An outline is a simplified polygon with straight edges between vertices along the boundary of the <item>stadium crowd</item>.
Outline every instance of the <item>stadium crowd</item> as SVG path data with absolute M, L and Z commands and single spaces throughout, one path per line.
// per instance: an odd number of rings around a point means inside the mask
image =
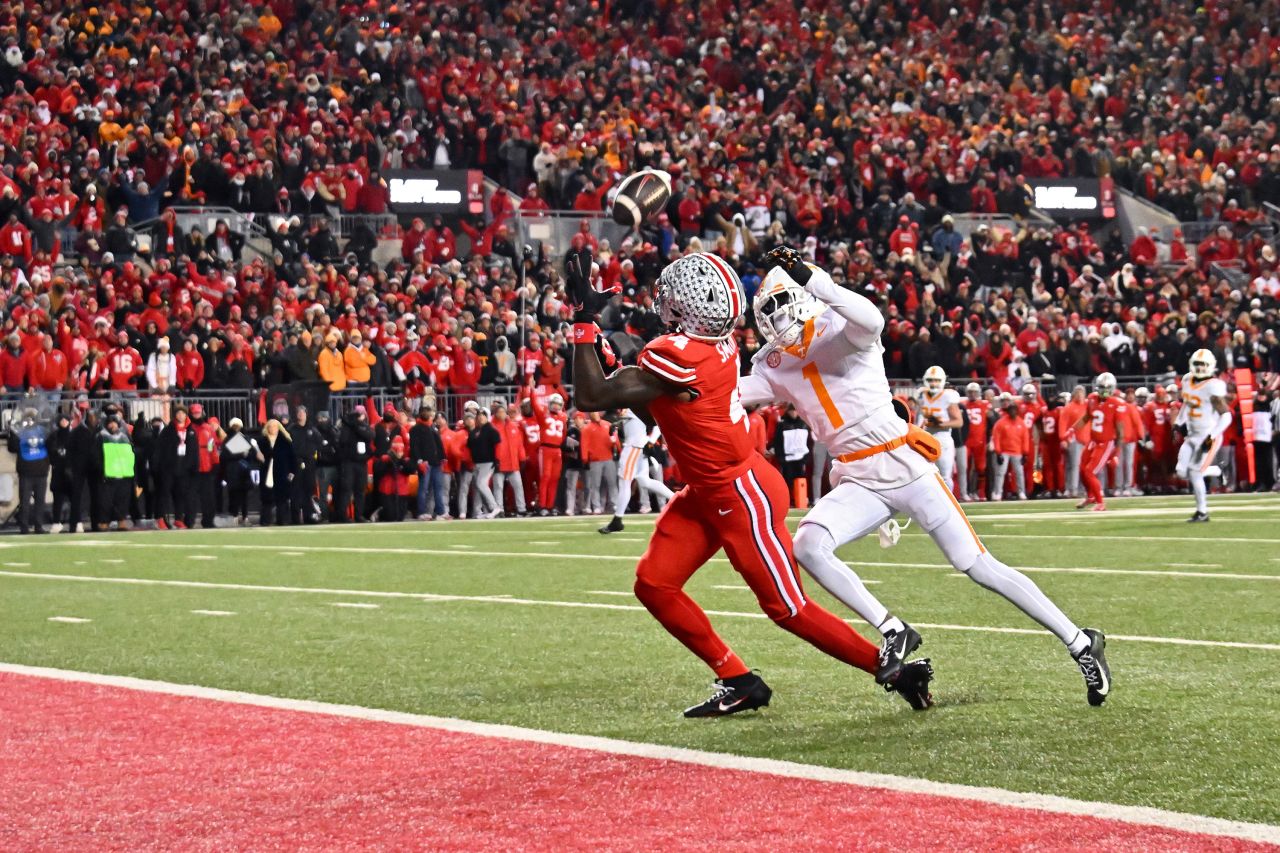
M 44 403 L 137 390 L 171 396 L 322 380 L 336 393 L 391 388 L 405 398 L 396 419 L 435 403 L 455 431 L 466 401 L 501 396 L 509 404 L 532 382 L 539 402 L 565 391 L 569 358 L 560 258 L 538 246 L 524 271 L 518 217 L 553 209 L 600 212 L 619 176 L 644 165 L 671 172 L 676 195 L 660 219 L 615 247 L 584 229 L 571 251 L 591 251 L 601 286 L 619 293 L 601 321 L 620 343 L 660 332 L 649 289 L 664 263 L 687 250 L 713 250 L 733 262 L 752 289 L 760 252 L 787 240 L 885 310 L 885 362 L 891 378 L 915 381 L 935 363 L 958 385 L 978 377 L 990 393 L 1018 392 L 1028 380 L 1051 376 L 1064 386 L 1108 371 L 1124 376 L 1181 374 L 1192 349 L 1210 348 L 1224 367 L 1280 372 L 1276 334 L 1280 276 L 1262 205 L 1280 203 L 1280 40 L 1276 0 L 1120 9 L 1094 3 L 901 3 L 769 2 L 752 7 L 639 0 L 498 3 L 156 2 L 148 5 L 23 3 L 0 9 L 0 297 L 3 301 L 0 381 L 10 395 L 35 395 Z M 1029 178 L 1105 177 L 1187 220 L 1222 223 L 1196 246 L 1143 233 L 1124 246 L 1113 228 L 1050 224 L 1030 216 Z M 478 168 L 500 185 L 481 216 L 436 216 L 407 223 L 390 262 L 374 262 L 379 235 L 359 226 L 338 240 L 334 217 L 388 214 L 384 169 Z M 252 216 L 269 230 L 270 258 L 229 226 L 184 230 L 170 210 L 178 205 L 221 205 Z M 1004 213 L 1017 224 L 959 232 L 953 214 Z M 71 429 L 99 430 L 78 407 L 63 406 Z M 135 413 L 98 412 L 139 439 Z M 745 363 L 759 343 L 747 325 L 739 333 Z M 173 427 L 177 410 L 147 431 Z M 1238 268 L 1231 279 L 1210 262 Z

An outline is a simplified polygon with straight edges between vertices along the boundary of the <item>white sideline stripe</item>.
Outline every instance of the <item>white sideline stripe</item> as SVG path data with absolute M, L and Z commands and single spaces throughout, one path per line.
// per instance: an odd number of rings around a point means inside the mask
M 278 551 L 279 555 L 292 557 L 305 556 L 305 552 L 292 550 L 285 550 L 283 551 Z
M 1183 832 L 1230 837 L 1265 843 L 1280 843 L 1280 827 L 1169 811 L 1157 808 L 1084 801 L 1058 796 L 931 781 L 924 779 L 818 766 L 794 762 L 510 726 L 297 699 L 290 699 L 207 687 L 4 663 L 0 663 L 0 672 L 26 676 L 294 712 L 341 717 L 549 745 L 822 782 L 874 788 L 1158 827 Z
M 232 616 L 237 614 L 233 611 L 196 609 L 195 609 L 190 611 L 193 614 L 211 616 Z
M 643 606 L 605 603 L 517 598 L 506 595 L 485 596 L 273 586 L 157 579 L 106 577 L 0 571 L 0 576 L 31 579 L 125 584 L 130 585 L 232 590 L 360 596 L 446 602 L 474 602 L 518 605 L 647 612 Z M 1156 644 L 1280 651 L 1280 644 L 1254 643 L 1114 634 L 1108 634 L 1109 639 Z M 1043 629 L 978 626 L 915 622 L 916 627 L 942 630 L 1047 636 Z M 736 618 L 766 619 L 765 613 L 715 610 L 705 610 L 708 615 Z
M 634 597 L 634 592 L 630 591 L 606 590 L 586 590 L 585 593 L 593 595 L 613 596 L 624 597 Z
M 363 609 L 378 609 L 381 605 L 370 603 L 348 602 L 333 602 L 329 606 L 342 608 Z
M 3 565 L 10 567 L 29 567 L 31 564 L 28 562 L 4 562 Z
M 216 555 L 195 554 L 188 557 L 189 560 L 207 561 L 211 561 L 219 559 Z
M 1109 541 L 1162 542 L 1191 542 L 1212 545 L 1223 543 L 1280 544 L 1280 539 L 1270 538 L 1222 537 L 1152 536 L 1130 536 L 1107 533 L 1104 538 Z M 1098 535 L 1054 534 L 1024 534 L 982 533 L 983 538 L 1046 540 L 1087 540 L 1094 541 L 1098 539 Z
M 1221 568 L 1223 564 L 1215 563 L 1165 563 L 1166 567 L 1177 568 Z
M 47 621 L 58 623 L 77 624 L 92 622 L 92 619 L 78 617 L 64 616 L 49 616 Z
M 1045 567 L 1013 566 L 1015 570 L 1025 573 L 1050 573 L 1157 576 L 1161 577 L 1280 581 L 1280 575 L 1253 574 L 1215 572 L 1175 571 L 1132 569 L 1114 569 L 1098 567 Z M 874 567 L 940 569 L 955 570 L 948 564 L 860 561 L 848 561 L 847 565 L 854 567 Z M 1217 566 L 1219 564 L 1166 564 L 1170 565 L 1192 565 L 1204 568 Z M 967 576 L 957 572 L 949 576 L 959 578 Z

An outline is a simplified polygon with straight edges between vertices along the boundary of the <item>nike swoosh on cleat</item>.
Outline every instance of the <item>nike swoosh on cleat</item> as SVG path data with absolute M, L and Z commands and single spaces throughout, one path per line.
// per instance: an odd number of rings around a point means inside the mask
M 721 712 L 726 712 L 743 703 L 748 697 L 744 696 L 732 702 L 726 704 L 723 700 L 718 704 L 718 710 Z

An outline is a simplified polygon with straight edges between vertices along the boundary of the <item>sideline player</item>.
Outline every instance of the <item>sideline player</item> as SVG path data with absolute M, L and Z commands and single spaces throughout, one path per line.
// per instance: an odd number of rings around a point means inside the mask
M 1192 354 L 1189 366 L 1191 371 L 1183 377 L 1182 394 L 1183 405 L 1177 415 L 1174 426 L 1184 437 L 1177 459 L 1176 474 L 1190 482 L 1195 500 L 1195 511 L 1188 521 L 1194 523 L 1209 522 L 1205 477 L 1221 476 L 1221 470 L 1214 462 L 1222 443 L 1222 435 L 1233 420 L 1226 398 L 1227 387 L 1224 381 L 1216 377 L 1216 357 L 1207 349 L 1199 349 Z
M 755 297 L 756 321 L 768 344 L 754 356 L 751 375 L 739 380 L 742 397 L 748 403 L 783 401 L 794 404 L 817 438 L 832 449 L 834 488 L 803 518 L 795 538 L 796 553 L 805 569 L 825 588 L 883 634 L 877 680 L 889 680 L 921 640 L 920 635 L 881 604 L 834 551 L 866 535 L 900 512 L 921 524 L 953 566 L 984 587 L 998 593 L 1057 636 L 1066 645 L 1084 676 L 1090 705 L 1101 705 L 1110 691 L 1110 675 L 1103 653 L 1106 639 L 1100 631 L 1078 628 L 1029 578 L 999 561 L 985 548 L 930 459 L 938 444 L 896 414 L 884 369 L 880 336 L 884 322 L 879 310 L 866 298 L 838 287 L 826 272 L 806 264 L 795 250 L 782 246 L 765 256 L 766 275 Z
M 951 430 L 961 428 L 963 424 L 960 408 L 960 397 L 956 391 L 945 387 L 946 375 L 941 366 L 933 365 L 926 370 L 923 378 L 924 388 L 920 396 L 920 408 L 918 423 L 938 441 L 941 449 L 936 464 L 943 481 L 949 489 L 953 489 L 953 478 L 956 456 L 956 450 Z
M 1043 438 L 1042 419 L 1047 406 L 1039 393 L 1038 387 L 1033 380 L 1023 384 L 1017 404 L 1018 415 L 1022 418 L 1028 434 L 1027 450 L 1023 458 L 1023 482 L 1020 499 L 1025 499 L 1025 494 L 1035 492 L 1034 472 L 1043 467 L 1043 454 L 1039 454 Z
M 1105 498 L 1099 476 L 1106 473 L 1105 469 L 1114 456 L 1117 442 L 1123 441 L 1125 436 L 1126 404 L 1116 393 L 1117 383 L 1113 374 L 1105 372 L 1095 378 L 1094 393 L 1088 396 L 1086 410 L 1075 424 L 1076 429 L 1088 424 L 1089 440 L 1084 450 L 1080 468 L 1080 476 L 1086 492 L 1085 497 L 1077 504 L 1076 509 L 1085 509 L 1092 505 L 1094 511 L 1106 511 Z
M 569 417 L 564 411 L 564 399 L 558 392 L 549 396 L 545 407 L 538 401 L 531 383 L 522 390 L 532 408 L 533 421 L 538 425 L 540 436 L 539 459 L 539 516 L 559 514 L 557 507 L 557 496 L 562 467 L 562 448 Z
M 675 260 L 662 271 L 655 288 L 655 304 L 664 323 L 674 330 L 647 343 L 634 367 L 624 367 L 606 377 L 595 345 L 600 334 L 591 307 L 600 300 L 579 267 L 569 271 L 569 288 L 575 309 L 573 374 L 578 407 L 588 410 L 628 407 L 657 423 L 688 485 L 673 497 L 657 520 L 648 548 L 637 566 L 635 595 L 663 627 L 714 671 L 717 685 L 711 698 L 684 711 L 686 717 L 721 716 L 768 705 L 773 691 L 718 636 L 704 612 L 682 587 L 723 546 L 732 565 L 755 594 L 762 609 L 775 623 L 840 661 L 872 674 L 877 671 L 877 649 L 844 621 L 806 597 L 796 570 L 791 537 L 785 522 L 789 498 L 782 475 L 756 451 L 737 389 L 739 353 L 732 333 L 747 304 L 739 276 L 719 256 L 697 252 Z M 901 672 L 893 687 L 918 710 L 929 706 L 928 662 L 915 662 Z
M 987 449 L 988 413 L 991 409 L 991 404 L 983 398 L 981 386 L 976 382 L 969 382 L 965 389 L 966 398 L 963 405 L 968 422 L 967 436 L 962 446 L 957 448 L 957 467 L 960 501 L 982 500 L 986 492 L 987 470 Z M 970 464 L 973 469 L 972 480 L 969 473 Z
M 639 417 L 629 409 L 622 409 L 616 427 L 622 444 L 618 465 L 618 486 L 615 498 L 614 516 L 609 523 L 598 530 L 602 535 L 624 531 L 622 519 L 626 512 L 631 498 L 632 482 L 636 482 L 641 490 L 656 496 L 660 507 L 672 498 L 674 493 L 662 481 L 651 476 L 648 459 L 645 454 L 646 446 L 657 441 L 660 431 L 656 426 L 650 431 Z

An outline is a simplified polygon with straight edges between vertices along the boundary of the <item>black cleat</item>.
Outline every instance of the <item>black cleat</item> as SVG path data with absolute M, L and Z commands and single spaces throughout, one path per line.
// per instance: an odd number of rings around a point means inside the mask
M 621 517 L 614 515 L 608 524 L 599 528 L 598 532 L 602 534 L 607 534 L 621 532 L 625 529 Z
M 901 671 L 906 658 L 922 644 L 921 635 L 904 622 L 904 628 L 900 631 L 891 631 L 885 634 L 879 654 L 878 663 L 875 679 L 878 684 L 884 685 L 893 682 Z
M 753 672 L 728 679 L 717 679 L 715 692 L 708 700 L 685 710 L 682 715 L 687 718 L 716 717 L 764 707 L 768 705 L 773 692 L 758 675 Z
M 1089 647 L 1074 657 L 1086 683 L 1088 703 L 1092 706 L 1101 706 L 1109 694 L 1111 686 L 1111 675 L 1104 653 L 1106 643 L 1104 633 L 1094 629 L 1081 629 L 1091 642 Z
M 1187 519 L 1187 523 L 1206 523 L 1210 521 L 1208 513 L 1203 512 L 1196 510 L 1192 516 Z
M 922 659 L 902 665 L 896 679 L 891 683 L 883 685 L 886 692 L 896 692 L 902 695 L 915 711 L 927 710 L 933 703 L 929 685 L 933 677 L 933 671 L 929 659 Z

